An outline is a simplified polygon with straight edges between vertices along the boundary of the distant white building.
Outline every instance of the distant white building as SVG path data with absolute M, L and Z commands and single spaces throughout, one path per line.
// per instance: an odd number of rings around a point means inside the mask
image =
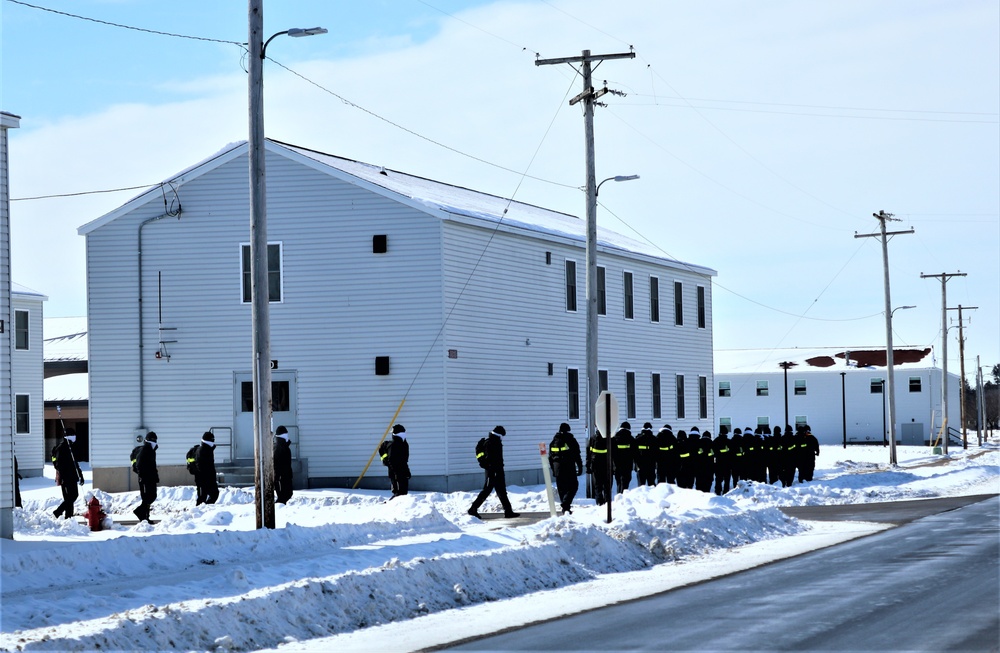
M 475 488 L 482 480 L 473 452 L 475 441 L 498 423 L 506 426 L 505 455 L 510 483 L 535 483 L 541 477 L 537 443 L 548 442 L 560 422 L 567 421 L 582 440 L 586 430 L 584 222 L 576 217 L 270 140 L 266 144 L 268 253 L 274 425 L 288 425 L 312 486 L 343 486 L 356 482 L 397 411 L 409 434 L 414 489 Z M 253 456 L 247 144 L 235 144 L 80 229 L 87 246 L 91 458 L 96 486 L 110 490 L 130 483 L 127 459 L 136 437 L 150 429 L 158 432 L 160 466 L 178 465 L 165 482 L 190 483 L 182 467 L 183 455 L 207 428 L 216 430 L 220 458 L 247 461 Z M 619 397 L 623 418 L 710 426 L 713 412 L 711 269 L 669 259 L 648 245 L 602 230 L 598 240 L 601 382 Z M 362 485 L 383 487 L 386 475 L 380 466 L 369 469 Z
M 884 365 L 885 349 L 861 348 L 830 348 L 838 353 L 784 349 L 743 353 L 739 355 L 724 353 L 717 357 L 720 367 L 715 373 L 716 427 L 724 425 L 734 428 L 785 427 L 786 395 L 789 425 L 808 424 L 822 444 L 888 442 L 887 371 Z M 921 361 L 894 365 L 896 425 L 896 442 L 909 445 L 924 445 L 940 437 L 942 430 L 942 370 Z M 959 376 L 949 373 L 948 394 L 949 425 L 954 429 L 959 426 Z M 858 366 L 857 358 L 881 354 L 882 366 Z M 785 374 L 778 362 L 796 363 L 787 371 L 787 396 Z M 913 352 L 909 358 L 923 358 L 930 350 Z M 826 367 L 817 367 L 808 361 L 818 362 Z
M 47 300 L 47 296 L 13 282 L 12 287 L 13 339 L 12 376 L 14 416 L 14 450 L 22 477 L 41 475 L 46 458 L 44 446 L 43 351 L 43 302 Z

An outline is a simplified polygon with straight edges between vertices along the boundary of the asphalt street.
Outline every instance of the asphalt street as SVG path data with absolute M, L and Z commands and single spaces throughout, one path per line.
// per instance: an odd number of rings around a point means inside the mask
M 647 597 L 466 642 L 447 650 L 536 651 L 979 651 L 1000 651 L 1000 498 L 994 495 L 844 506 L 797 507 L 784 509 L 798 518 L 888 522 L 902 525 L 871 536 L 721 578 Z

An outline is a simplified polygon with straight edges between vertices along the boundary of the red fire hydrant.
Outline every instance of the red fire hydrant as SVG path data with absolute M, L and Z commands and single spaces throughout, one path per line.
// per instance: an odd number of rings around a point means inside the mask
M 85 514 L 89 527 L 91 531 L 101 531 L 103 528 L 103 522 L 107 514 L 102 509 L 99 500 L 95 497 L 93 497 L 88 504 L 88 509 Z

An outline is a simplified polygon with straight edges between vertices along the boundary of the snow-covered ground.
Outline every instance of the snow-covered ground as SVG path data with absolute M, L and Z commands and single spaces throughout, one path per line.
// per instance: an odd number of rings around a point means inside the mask
M 414 650 L 660 591 L 876 532 L 882 524 L 802 522 L 781 513 L 779 506 L 857 503 L 1000 492 L 1000 448 L 991 444 L 936 457 L 925 447 L 898 447 L 899 466 L 890 469 L 886 447 L 823 447 L 813 482 L 788 488 L 748 483 L 721 497 L 669 486 L 631 489 L 614 499 L 612 524 L 605 523 L 606 509 L 580 497 L 572 515 L 538 520 L 481 521 L 465 514 L 475 493 L 413 493 L 386 503 L 386 491 L 299 490 L 287 506 L 277 506 L 277 530 L 256 530 L 252 490 L 224 488 L 217 505 L 195 507 L 194 487 L 161 488 L 152 515 L 161 522 L 94 532 L 78 522 L 53 519 L 52 512 L 61 499 L 51 476 L 22 482 L 24 509 L 15 509 L 15 540 L 2 542 L 1 650 L 196 650 L 365 651 Z M 509 487 L 513 508 L 523 513 L 549 511 L 544 487 Z M 139 500 L 136 492 L 113 494 L 95 493 L 112 517 L 129 518 Z M 493 496 L 481 511 L 501 511 Z M 88 483 L 78 502 L 78 512 L 91 494 Z

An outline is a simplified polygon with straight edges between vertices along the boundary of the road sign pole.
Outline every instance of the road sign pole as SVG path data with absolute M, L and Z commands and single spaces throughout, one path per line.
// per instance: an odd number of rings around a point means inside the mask
M 553 517 L 557 516 L 551 475 L 545 443 L 539 443 L 539 450 L 546 489 L 546 493 L 548 500 L 550 511 L 550 515 Z

